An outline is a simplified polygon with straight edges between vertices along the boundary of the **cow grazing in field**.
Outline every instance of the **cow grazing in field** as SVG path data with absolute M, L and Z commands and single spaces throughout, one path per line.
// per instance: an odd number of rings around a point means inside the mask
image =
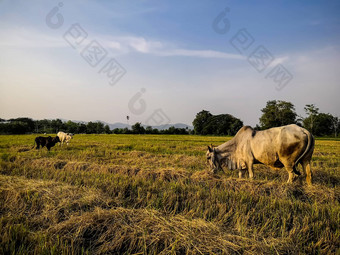
M 46 147 L 50 152 L 50 148 L 54 146 L 55 146 L 56 143 L 60 142 L 59 137 L 57 136 L 53 138 L 51 136 L 45 137 L 40 136 L 35 138 L 36 149 L 40 149 L 40 145 L 42 148 L 46 146 Z
M 224 165 L 228 167 L 230 170 L 239 169 L 239 177 L 242 178 L 245 171 L 248 170 L 250 178 L 253 178 L 253 164 L 263 164 L 269 166 L 274 169 L 278 169 L 285 167 L 289 174 L 288 183 L 292 183 L 294 174 L 300 175 L 299 171 L 295 167 L 300 163 L 306 173 L 306 182 L 310 185 L 312 181 L 312 175 L 310 163 L 314 148 L 314 139 L 309 131 L 294 124 L 285 126 L 272 128 L 261 131 L 257 131 L 248 126 L 242 127 L 237 133 L 233 139 L 217 147 L 209 147 L 206 156 L 211 169 L 214 173 Z
M 60 141 L 60 146 L 62 146 L 65 141 L 68 146 L 68 144 L 73 137 L 73 134 L 70 133 L 58 132 L 57 135 L 59 137 Z

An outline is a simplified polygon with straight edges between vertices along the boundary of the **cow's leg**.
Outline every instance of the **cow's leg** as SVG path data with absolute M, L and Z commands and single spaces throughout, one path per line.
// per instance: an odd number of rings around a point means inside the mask
M 306 181 L 308 185 L 312 185 L 312 174 L 310 161 L 303 161 L 302 164 L 302 166 L 304 170 L 306 173 Z
M 294 174 L 293 169 L 287 169 L 289 176 L 287 183 L 292 183 L 293 182 Z
M 293 182 L 295 173 L 294 172 L 295 163 L 288 160 L 284 160 L 282 159 L 280 160 L 281 162 L 284 166 L 287 171 L 289 176 L 288 179 L 287 183 L 291 183 Z
M 287 183 L 292 183 L 294 178 L 294 171 L 293 166 L 287 165 L 285 165 L 286 170 L 288 171 L 289 177 Z
M 253 171 L 253 163 L 252 162 L 248 164 L 248 168 L 249 176 L 250 179 L 253 179 L 254 176 Z
M 239 177 L 240 179 L 244 177 L 244 174 L 246 170 L 244 169 L 240 169 L 239 172 Z

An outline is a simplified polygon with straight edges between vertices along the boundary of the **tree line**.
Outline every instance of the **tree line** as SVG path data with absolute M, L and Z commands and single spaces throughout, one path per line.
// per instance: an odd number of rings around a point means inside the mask
M 39 120 L 32 120 L 34 119 L 23 117 L 25 118 L 18 118 L 5 120 L 0 118 L 0 133 L 5 134 L 15 134 L 38 133 L 56 133 L 60 131 L 64 131 L 70 133 L 85 133 L 89 134 L 94 133 L 102 133 L 111 132 L 109 126 L 99 122 L 78 123 L 71 121 L 64 122 L 59 119 L 47 120 L 49 119 Z
M 60 119 L 48 120 L 47 119 L 41 120 L 34 120 L 30 118 L 25 117 L 23 118 L 17 118 L 5 120 L 6 119 L 0 119 L 0 134 L 17 134 L 40 133 L 56 133 L 62 131 L 69 133 L 78 134 L 124 134 L 190 134 L 191 131 L 189 129 L 170 127 L 164 130 L 160 130 L 153 128 L 149 126 L 145 128 L 138 122 L 131 126 L 131 129 L 127 128 L 116 128 L 111 130 L 109 126 L 102 123 L 98 121 L 96 122 L 81 123 L 70 121 L 71 120 L 64 122 Z
M 81 123 L 70 121 L 65 122 L 59 119 L 49 120 L 34 120 L 30 118 L 0 119 L 0 134 L 16 134 L 39 133 L 56 133 L 59 131 L 78 134 L 82 133 L 87 134 L 181 134 L 214 135 L 235 135 L 239 129 L 243 126 L 243 122 L 239 119 L 229 114 L 212 115 L 209 111 L 203 110 L 198 113 L 193 121 L 194 130 L 172 127 L 164 130 L 160 130 L 150 127 L 152 126 L 144 127 L 141 123 L 137 122 L 129 128 L 118 128 L 111 130 L 109 126 L 99 121 L 95 122 Z M 327 113 L 323 113 L 313 104 L 307 104 L 304 108 L 306 117 L 302 117 L 296 113 L 295 106 L 290 102 L 278 100 L 272 100 L 267 102 L 265 107 L 261 110 L 262 114 L 255 129 L 260 130 L 291 124 L 296 124 L 305 128 L 312 132 L 316 136 L 338 136 L 340 125 L 339 118 Z
M 131 126 L 131 129 L 125 128 L 119 129 L 117 128 L 112 130 L 112 133 L 119 134 L 192 134 L 191 130 L 187 128 L 177 128 L 173 126 L 172 126 L 167 129 L 160 130 L 155 128 L 150 127 L 152 126 L 143 127 L 141 123 L 139 122 L 138 122 Z
M 259 120 L 259 124 L 254 129 L 261 130 L 291 124 L 296 124 L 305 128 L 312 132 L 313 135 L 318 136 L 333 136 L 337 137 L 340 126 L 339 118 L 327 113 L 319 112 L 319 109 L 313 104 L 307 104 L 304 108 L 307 117 L 302 117 L 296 113 L 295 106 L 290 102 L 278 100 L 269 100 L 263 109 L 261 109 L 262 114 Z M 243 122 L 239 119 L 229 114 L 212 115 L 209 111 L 203 110 L 201 112 L 197 113 L 193 123 L 195 134 L 204 135 L 235 135 L 239 129 L 239 128 L 243 126 Z

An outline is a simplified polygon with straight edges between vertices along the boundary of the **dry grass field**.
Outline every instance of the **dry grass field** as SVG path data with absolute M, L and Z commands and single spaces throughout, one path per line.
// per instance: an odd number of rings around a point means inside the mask
M 211 175 L 207 170 L 205 152 L 209 144 L 219 145 L 231 138 L 223 137 L 182 136 L 170 135 L 76 135 L 68 147 L 53 147 L 49 153 L 45 148 L 39 151 L 32 149 L 35 136 L 31 135 L 0 136 L 0 254 L 212 254 L 339 254 L 340 236 L 340 141 L 317 140 L 312 162 L 313 185 L 308 187 L 303 175 L 292 184 L 286 184 L 288 176 L 286 170 L 275 171 L 263 166 L 255 166 L 255 180 L 237 179 L 238 173 L 227 170 Z

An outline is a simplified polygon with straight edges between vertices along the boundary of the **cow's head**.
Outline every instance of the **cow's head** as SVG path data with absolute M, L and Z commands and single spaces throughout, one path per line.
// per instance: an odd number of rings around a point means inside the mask
M 52 141 L 54 143 L 56 143 L 61 142 L 58 136 L 57 136 L 53 138 Z
M 68 135 L 66 137 L 66 141 L 69 142 L 73 137 L 74 136 Z
M 208 150 L 206 154 L 207 160 L 208 165 L 209 163 L 210 171 L 211 169 L 212 173 L 216 173 L 220 168 L 223 172 L 222 166 L 221 168 L 221 163 L 219 159 L 218 154 L 213 146 L 208 146 Z

